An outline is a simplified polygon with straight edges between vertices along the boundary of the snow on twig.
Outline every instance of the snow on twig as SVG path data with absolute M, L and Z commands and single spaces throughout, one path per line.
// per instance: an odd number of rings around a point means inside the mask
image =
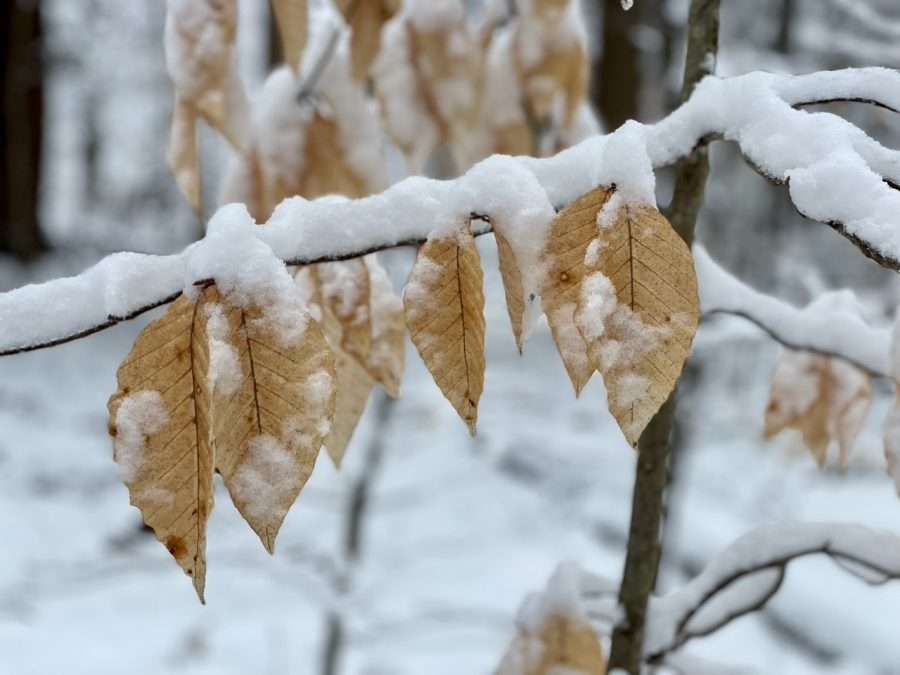
M 614 184 L 630 202 L 655 203 L 655 168 L 669 166 L 716 137 L 737 143 L 748 162 L 773 181 L 788 185 L 792 200 L 803 215 L 830 225 L 883 265 L 900 270 L 900 228 L 895 227 L 900 205 L 900 153 L 884 147 L 850 123 L 834 115 L 797 109 L 815 101 L 862 100 L 900 111 L 900 72 L 875 67 L 791 76 L 757 73 L 731 78 L 705 77 L 689 100 L 660 122 L 646 126 L 632 121 L 610 134 L 591 138 L 548 159 L 490 157 L 456 180 L 441 181 L 412 176 L 379 194 L 354 200 L 292 198 L 282 203 L 264 227 L 253 227 L 248 233 L 270 248 L 273 256 L 291 265 L 350 258 L 386 248 L 422 243 L 434 229 L 478 215 L 486 223 L 505 220 L 516 237 L 529 238 L 530 227 L 545 232 L 546 226 L 523 216 L 522 191 L 539 192 L 553 205 L 560 208 L 599 184 Z M 127 253 L 110 256 L 80 275 L 24 287 L 0 295 L 0 355 L 41 348 L 91 334 L 165 303 L 203 279 L 194 277 L 191 258 L 215 256 L 212 242 L 205 238 L 176 256 L 151 256 Z
M 762 527 L 740 538 L 709 564 L 701 574 L 681 589 L 651 601 L 645 651 L 647 662 L 657 663 L 692 639 L 713 633 L 737 618 L 762 608 L 781 586 L 787 566 L 794 560 L 815 555 L 826 555 L 843 568 L 870 585 L 900 579 L 900 538 L 893 532 L 875 530 L 856 525 L 827 523 L 820 524 L 796 523 Z
M 717 264 L 701 245 L 694 245 L 693 251 L 700 292 L 701 308 L 704 315 L 727 314 L 741 317 L 755 324 L 777 341 L 789 348 L 816 353 L 841 359 L 875 376 L 890 377 L 891 328 L 873 328 L 856 314 L 839 307 L 823 307 L 817 304 L 801 309 L 774 297 L 757 291 L 731 275 Z

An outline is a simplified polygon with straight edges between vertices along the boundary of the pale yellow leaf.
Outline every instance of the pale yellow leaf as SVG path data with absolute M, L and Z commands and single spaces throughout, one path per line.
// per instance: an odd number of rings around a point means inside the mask
M 384 389 L 389 396 L 395 399 L 399 398 L 401 382 L 405 365 L 406 330 L 402 301 L 394 292 L 389 277 L 374 255 L 365 257 L 369 272 L 370 299 L 372 334 L 372 347 L 366 365 L 367 371 Z
M 304 267 L 297 272 L 295 278 L 314 316 L 319 318 L 325 336 L 335 357 L 336 381 L 336 392 L 334 420 L 324 445 L 334 465 L 339 469 L 354 432 L 359 423 L 374 385 L 373 380 L 359 362 L 342 349 L 343 335 L 342 323 L 323 300 L 320 278 L 317 272 L 327 265 L 332 265 L 340 263 L 327 263 L 317 266 Z
M 419 250 L 404 296 L 406 320 L 412 341 L 440 389 L 474 434 L 477 418 L 477 407 L 483 388 L 485 364 L 485 330 L 483 280 L 480 258 L 470 231 L 467 226 L 449 235 L 428 240 Z
M 215 296 L 215 289 L 205 289 L 196 302 L 182 296 L 175 301 L 164 316 L 147 326 L 137 338 L 132 350 L 117 372 L 118 390 L 109 400 L 110 432 L 114 440 L 114 456 L 122 471 L 132 504 L 139 508 L 146 523 L 189 576 L 200 599 L 204 600 L 206 568 L 206 527 L 213 504 L 213 475 L 214 457 L 209 401 L 209 343 L 206 332 L 205 308 Z
M 368 362 L 372 346 L 371 292 L 368 267 L 362 258 L 317 265 L 313 268 L 318 279 L 322 300 L 325 305 L 339 322 L 341 327 L 341 348 L 362 365 Z
M 304 333 L 287 344 L 280 338 L 261 307 L 243 309 L 224 302 L 209 311 L 209 332 L 220 344 L 214 345 L 224 352 L 222 374 L 224 385 L 213 388 L 213 413 L 217 468 L 222 476 L 236 507 L 269 552 L 273 552 L 275 539 L 284 519 L 312 472 L 318 452 L 331 427 L 334 414 L 336 378 L 334 357 L 317 322 L 309 317 Z
M 300 63 L 308 38 L 308 9 L 306 0 L 272 0 L 273 6 L 281 40 L 285 63 L 291 67 L 295 72 L 299 72 Z
M 545 619 L 539 633 L 534 634 L 520 628 L 495 675 L 560 675 L 564 673 L 574 675 L 605 675 L 606 667 L 602 647 L 596 634 L 590 624 L 565 615 L 553 614 Z
M 688 357 L 699 320 L 699 306 L 696 275 L 690 250 L 664 217 L 653 207 L 622 204 L 615 213 L 604 214 L 596 242 L 586 253 L 590 273 L 583 282 L 576 322 L 589 344 L 589 353 L 596 369 L 603 373 L 610 409 L 629 443 L 635 446 L 643 430 L 672 392 Z
M 360 82 L 367 77 L 369 69 L 380 49 L 382 27 L 399 9 L 399 4 L 394 0 L 336 0 L 337 7 L 351 28 L 351 53 L 353 77 Z
M 514 251 L 504 236 L 495 230 L 494 234 L 498 251 L 499 265 L 505 293 L 507 308 L 516 345 L 521 355 L 523 348 L 523 327 L 525 311 L 525 305 L 521 271 L 518 264 Z
M 588 382 L 594 370 L 588 350 L 588 345 L 575 323 L 575 312 L 581 296 L 582 281 L 586 273 L 585 258 L 588 247 L 597 235 L 597 215 L 612 195 L 612 191 L 603 187 L 599 187 L 578 199 L 558 214 L 552 225 L 543 256 L 547 266 L 547 274 L 542 290 L 542 305 L 558 350 L 577 396 Z
M 786 351 L 780 357 L 774 373 L 765 415 L 764 437 L 771 438 L 787 429 L 794 429 L 800 433 L 804 443 L 821 468 L 827 463 L 829 446 L 834 443 L 838 444 L 840 466 L 845 469 L 849 463 L 849 456 L 871 406 L 872 393 L 869 375 L 845 362 L 826 356 L 804 352 Z
M 197 142 L 196 115 L 192 107 L 181 100 L 177 98 L 173 113 L 167 159 L 177 185 L 194 211 L 199 214 L 201 207 L 201 194 L 199 156 Z

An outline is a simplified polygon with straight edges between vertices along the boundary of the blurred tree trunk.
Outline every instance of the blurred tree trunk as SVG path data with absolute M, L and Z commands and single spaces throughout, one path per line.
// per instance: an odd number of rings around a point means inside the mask
M 782 0 L 782 5 L 779 17 L 778 31 L 774 46 L 776 51 L 781 54 L 786 55 L 790 53 L 792 49 L 792 40 L 795 11 L 795 0 Z
M 603 6 L 602 17 L 603 25 L 601 50 L 598 63 L 594 66 L 592 89 L 592 100 L 609 130 L 613 130 L 626 121 L 638 117 L 640 93 L 640 52 L 633 38 L 634 32 L 640 21 L 639 9 L 644 3 L 638 2 L 629 12 L 622 9 L 621 0 L 599 0 Z
M 2 57 L 0 61 L 0 102 L 2 109 L 0 120 L 0 251 L 8 252 L 23 260 L 32 259 L 46 248 L 38 222 L 43 116 L 43 79 L 42 26 L 39 0 L 4 0 L 0 5 L 0 29 Z

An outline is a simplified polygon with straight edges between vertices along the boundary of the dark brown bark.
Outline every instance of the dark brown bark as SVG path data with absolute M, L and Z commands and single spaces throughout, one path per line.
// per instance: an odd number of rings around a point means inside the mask
M 677 394 L 676 389 L 647 427 L 639 442 L 627 552 L 618 601 L 624 610 L 624 618 L 614 630 L 608 670 L 621 669 L 632 675 L 640 675 L 647 609 L 650 596 L 655 586 L 661 549 L 660 541 L 670 441 L 675 414 Z M 685 64 L 682 100 L 686 100 L 700 80 L 714 69 L 718 43 L 718 0 L 691 0 L 688 28 L 688 47 Z M 692 243 L 697 216 L 702 205 L 706 179 L 710 170 L 705 145 L 680 163 L 677 171 L 675 192 L 668 214 L 673 227 L 688 244 Z
M 38 0 L 6 0 L 0 4 L 0 106 L 2 113 L 0 117 L 0 249 L 24 260 L 32 259 L 46 248 L 39 224 L 39 187 L 41 168 L 43 105 L 43 53 L 41 12 Z
M 633 38 L 634 32 L 640 21 L 640 1 L 629 12 L 622 9 L 621 0 L 601 0 L 603 7 L 602 17 L 603 25 L 602 51 L 599 57 L 599 63 L 595 66 L 592 87 L 592 98 L 609 131 L 617 128 L 627 120 L 638 118 L 640 97 L 640 52 Z

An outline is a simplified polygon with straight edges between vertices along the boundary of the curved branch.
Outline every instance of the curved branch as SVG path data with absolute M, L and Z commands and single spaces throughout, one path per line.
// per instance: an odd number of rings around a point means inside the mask
M 701 297 L 701 306 L 704 316 L 725 314 L 742 317 L 758 326 L 775 340 L 789 348 L 838 358 L 876 377 L 890 377 L 890 330 L 871 327 L 856 314 L 837 303 L 833 307 L 821 300 L 801 310 L 777 298 L 758 292 L 724 270 L 713 260 L 702 246 L 694 245 L 693 250 Z
M 846 572 L 848 564 L 878 576 L 877 584 L 900 579 L 900 537 L 893 533 L 871 530 L 860 526 L 841 524 L 796 524 L 761 528 L 741 538 L 708 565 L 704 572 L 683 588 L 655 601 L 651 606 L 651 617 L 645 659 L 649 663 L 659 663 L 669 654 L 693 639 L 711 634 L 738 618 L 761 609 L 779 589 L 788 565 L 795 560 L 817 555 L 824 555 L 838 562 Z M 728 593 L 740 582 L 767 571 L 776 571 L 775 579 L 758 594 Z M 719 612 L 701 626 L 692 628 L 691 623 L 717 599 L 722 603 Z M 876 583 L 874 579 L 862 577 L 858 571 L 853 574 L 869 583 Z

